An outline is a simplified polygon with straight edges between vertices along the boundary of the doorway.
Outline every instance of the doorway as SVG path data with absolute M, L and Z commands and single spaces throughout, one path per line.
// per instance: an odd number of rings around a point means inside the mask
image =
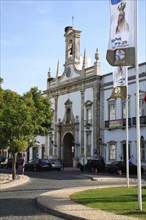
M 126 143 L 125 143 L 121 146 L 123 146 L 123 160 L 126 161 Z M 128 146 L 129 150 L 129 157 L 130 155 L 130 145 Z
M 72 134 L 70 133 L 66 133 L 68 134 L 65 134 L 63 141 L 63 156 L 64 166 L 67 167 L 72 167 L 73 165 L 74 152 L 72 152 L 72 151 L 74 144 L 74 138 Z

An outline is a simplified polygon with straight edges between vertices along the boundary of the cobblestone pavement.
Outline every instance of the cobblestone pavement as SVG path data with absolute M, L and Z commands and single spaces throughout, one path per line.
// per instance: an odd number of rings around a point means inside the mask
M 109 178 L 102 176 L 98 176 L 95 181 L 90 181 L 93 180 L 93 176 L 87 175 L 77 170 L 68 169 L 60 172 L 56 171 L 42 172 L 26 172 L 26 174 L 29 178 L 28 182 L 22 185 L 1 190 L 0 205 L 0 219 L 3 220 L 11 219 L 14 220 L 21 220 L 19 219 L 28 220 L 57 220 L 62 219 L 67 220 L 72 219 L 76 219 L 111 220 L 131 220 L 132 218 L 121 216 L 115 215 L 111 213 L 107 213 L 99 210 L 95 210 L 77 204 L 69 200 L 69 195 L 74 192 L 82 190 L 88 188 L 92 188 L 103 187 L 111 185 Z M 125 178 L 113 178 L 114 185 L 119 184 L 125 184 Z M 36 205 L 36 201 L 39 206 L 45 210 L 45 212 Z M 10 171 L 6 170 L 1 170 L 4 172 L 10 173 Z M 133 179 L 132 183 L 135 183 L 136 179 Z M 59 217 L 55 217 L 56 214 Z M 95 216 L 96 213 L 97 219 Z
M 64 172 L 59 172 L 53 171 L 55 172 L 29 172 L 25 174 L 29 177 L 29 181 L 26 183 L 22 185 L 14 186 L 1 190 L 0 195 L 0 220 L 53 220 L 57 220 L 66 219 L 65 217 L 61 218 L 45 212 L 36 205 L 36 198 L 41 194 L 47 191 L 54 190 L 58 189 L 63 187 L 63 180 L 62 173 Z M 7 181 L 10 176 L 10 170 L 5 170 L 8 174 L 7 178 L 4 180 Z M 70 174 L 65 174 L 64 178 L 66 179 L 70 179 Z M 0 171 L 4 173 L 4 169 Z
M 40 206 L 41 207 L 45 210 L 51 211 L 51 213 L 56 214 L 61 217 L 65 217 L 69 220 L 77 219 L 80 220 L 84 219 L 91 220 L 139 220 L 138 218 L 134 218 L 126 216 L 118 215 L 117 215 L 113 213 L 103 211 L 81 205 L 76 203 L 69 199 L 69 196 L 73 193 L 78 192 L 84 190 L 91 189 L 91 188 L 91 187 L 81 187 L 77 188 L 71 188 L 70 190 L 66 189 L 62 190 L 48 192 L 41 195 L 37 198 L 37 201 Z M 92 188 L 92 189 L 94 189 L 98 187 L 97 186 L 93 187 Z

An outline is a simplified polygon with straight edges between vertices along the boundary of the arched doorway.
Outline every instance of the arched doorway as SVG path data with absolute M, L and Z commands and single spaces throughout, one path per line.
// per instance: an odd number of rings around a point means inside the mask
M 66 133 L 68 134 L 65 134 L 63 141 L 63 154 L 64 166 L 67 167 L 72 167 L 73 165 L 74 152 L 72 152 L 74 144 L 74 138 L 72 134 L 70 133 Z

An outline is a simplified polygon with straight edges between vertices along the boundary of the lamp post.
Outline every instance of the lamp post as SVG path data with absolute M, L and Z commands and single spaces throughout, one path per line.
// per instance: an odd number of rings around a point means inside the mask
M 74 155 L 75 147 L 73 146 L 71 147 L 72 153 L 73 166 L 74 168 Z

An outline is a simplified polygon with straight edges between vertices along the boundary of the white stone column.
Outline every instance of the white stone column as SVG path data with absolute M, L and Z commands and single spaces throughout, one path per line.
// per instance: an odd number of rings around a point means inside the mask
M 50 155 L 49 146 L 50 146 L 49 143 L 49 135 L 46 135 L 45 140 L 45 155 L 48 159 Z
M 75 128 L 75 138 L 74 151 L 73 166 L 73 167 L 77 167 L 77 163 L 79 162 L 80 153 L 79 148 L 79 123 L 78 116 L 76 116 L 76 118 L 75 125 L 76 123 Z
M 58 116 L 58 96 L 55 96 L 55 112 L 54 110 L 55 114 L 55 123 L 54 138 L 54 142 L 53 151 L 53 155 L 51 155 L 56 157 L 57 156 L 58 158 L 58 151 L 57 147 L 58 149 L 57 140 L 58 142 L 57 133 L 57 127 L 56 127 Z
M 81 149 L 81 156 L 84 156 L 85 155 L 85 151 L 84 147 L 85 149 L 84 142 L 84 89 L 82 89 L 81 92 L 81 147 L 80 145 Z
M 42 147 L 40 146 L 38 146 L 38 156 L 40 160 L 42 156 Z
M 33 155 L 32 154 L 32 147 L 30 147 L 29 150 L 29 160 L 31 160 Z
M 97 148 L 97 156 L 99 159 L 100 153 L 100 146 L 99 142 L 100 138 L 100 95 L 98 89 L 98 82 L 95 82 L 94 86 L 93 87 L 93 146 L 96 150 Z
M 61 158 L 61 125 L 60 118 L 57 126 L 57 156 L 60 160 Z
M 79 125 L 78 116 L 76 116 L 76 120 L 75 133 L 75 158 L 79 158 L 80 155 L 78 154 L 79 140 Z

